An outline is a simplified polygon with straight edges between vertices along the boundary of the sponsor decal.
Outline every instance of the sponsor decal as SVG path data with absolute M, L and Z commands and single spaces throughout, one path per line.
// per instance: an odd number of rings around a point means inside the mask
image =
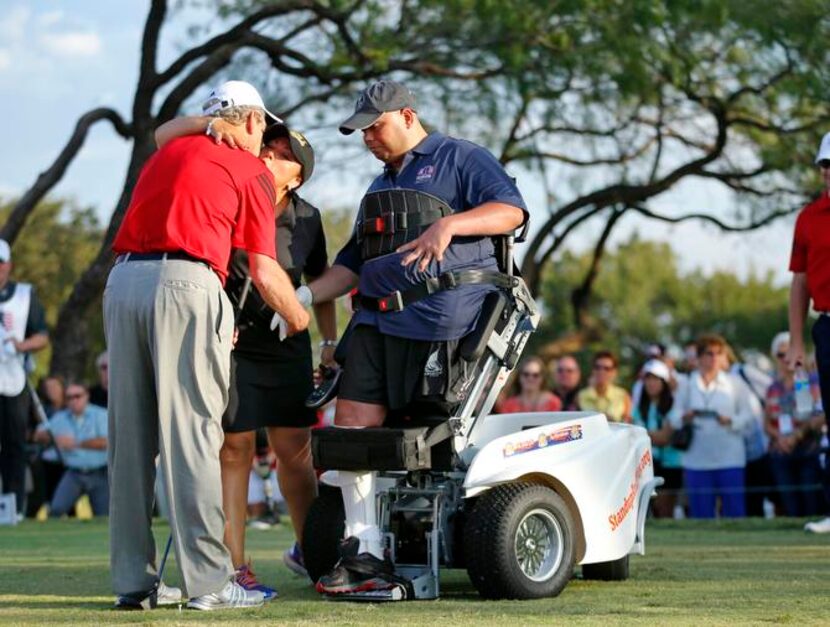
M 581 439 L 583 436 L 581 423 L 546 433 L 540 433 L 537 438 L 516 442 L 509 442 L 504 445 L 503 450 L 503 456 L 506 458 L 555 445 L 562 444 Z
M 435 172 L 435 167 L 432 165 L 426 165 L 417 171 L 416 176 L 416 183 L 423 182 L 432 178 Z
M 615 531 L 623 522 L 633 508 L 635 500 L 639 492 L 640 480 L 644 469 L 652 463 L 651 449 L 647 449 L 643 454 L 635 470 L 634 478 L 630 485 L 628 492 L 621 507 L 615 512 L 608 516 L 608 521 L 611 527 L 611 531 Z

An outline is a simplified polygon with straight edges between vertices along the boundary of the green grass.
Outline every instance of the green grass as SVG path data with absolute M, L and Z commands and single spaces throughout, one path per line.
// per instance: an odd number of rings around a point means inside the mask
M 124 613 L 109 610 L 114 597 L 109 593 L 107 526 L 104 521 L 83 522 L 73 521 L 27 522 L 16 527 L 0 527 L 0 622 L 6 624 L 83 623 L 113 624 L 118 623 L 176 624 L 219 621 L 250 624 L 414 624 L 453 627 L 466 624 L 604 624 L 635 623 L 726 624 L 790 623 L 794 625 L 827 623 L 830 604 L 830 537 L 807 535 L 802 530 L 803 521 L 783 519 L 721 522 L 685 521 L 651 522 L 647 532 L 647 556 L 632 558 L 632 577 L 626 582 L 588 582 L 575 578 L 558 598 L 527 602 L 486 602 L 479 599 L 463 571 L 443 572 L 441 600 L 387 604 L 328 603 L 282 565 L 280 552 L 291 543 L 291 528 L 248 532 L 248 547 L 261 580 L 277 586 L 282 597 L 261 609 L 207 613 L 169 609 Z M 179 580 L 173 559 L 164 580 L 174 585 Z M 164 525 L 156 524 L 158 546 L 163 548 L 168 530 Z

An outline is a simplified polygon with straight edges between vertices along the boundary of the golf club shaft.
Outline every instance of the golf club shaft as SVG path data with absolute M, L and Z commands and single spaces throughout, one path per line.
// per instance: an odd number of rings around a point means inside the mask
M 167 541 L 166 546 L 160 565 L 157 578 L 159 582 L 161 582 L 164 570 L 169 553 L 172 544 L 173 536 L 171 531 Z
M 34 389 L 28 379 L 26 385 L 35 410 L 35 414 L 38 420 L 39 424 L 43 425 L 46 432 L 49 438 L 49 446 L 55 449 L 59 461 L 61 465 L 65 465 L 62 453 L 55 441 L 54 436 L 49 428 L 48 419 L 42 403 L 37 393 Z

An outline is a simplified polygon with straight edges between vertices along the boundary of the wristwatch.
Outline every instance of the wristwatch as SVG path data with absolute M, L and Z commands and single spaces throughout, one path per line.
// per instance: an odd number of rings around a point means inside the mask
M 328 339 L 324 339 L 320 341 L 319 346 L 320 348 L 331 347 L 336 347 L 338 343 L 337 340 Z

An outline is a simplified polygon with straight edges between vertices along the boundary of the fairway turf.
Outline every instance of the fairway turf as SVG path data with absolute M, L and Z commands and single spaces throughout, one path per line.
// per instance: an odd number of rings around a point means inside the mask
M 219 621 L 240 624 L 351 624 L 456 626 L 478 624 L 604 624 L 753 624 L 764 623 L 817 624 L 830 622 L 830 536 L 807 535 L 802 531 L 803 519 L 730 521 L 652 521 L 646 533 L 647 556 L 632 556 L 631 577 L 627 582 L 590 582 L 573 579 L 558 598 L 535 601 L 486 602 L 479 599 L 464 571 L 443 571 L 441 600 L 387 604 L 326 603 L 311 588 L 282 565 L 281 554 L 293 541 L 290 527 L 248 532 L 248 549 L 261 582 L 277 586 L 281 597 L 259 609 L 212 612 L 180 611 L 173 607 L 144 612 L 116 612 L 109 609 L 114 599 L 109 591 L 107 521 L 69 521 L 27 522 L 15 527 L 0 527 L 0 624 L 84 623 L 88 624 L 141 623 L 164 624 L 201 623 Z M 154 525 L 160 553 L 163 549 L 169 528 L 158 522 Z M 170 585 L 180 582 L 172 554 L 165 579 Z

